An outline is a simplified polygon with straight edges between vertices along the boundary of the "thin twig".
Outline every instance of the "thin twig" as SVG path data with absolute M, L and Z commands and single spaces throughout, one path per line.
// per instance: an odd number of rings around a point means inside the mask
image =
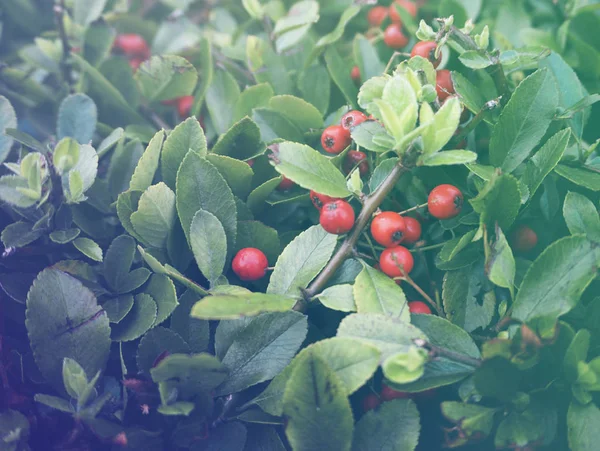
M 140 105 L 140 109 L 145 116 L 159 129 L 169 130 L 171 127 L 157 114 L 148 107 L 144 105 Z
M 69 89 L 72 90 L 73 80 L 69 63 L 69 59 L 71 51 L 71 47 L 68 40 L 64 22 L 65 4 L 64 0 L 59 0 L 59 3 L 54 5 L 54 12 L 59 34 L 62 44 L 62 55 L 60 65 L 63 77 L 65 81 L 69 86 Z
M 423 339 L 415 339 L 414 342 L 417 346 L 427 350 L 431 358 L 439 357 L 443 357 L 456 362 L 465 364 L 474 368 L 479 368 L 482 364 L 482 360 L 468 356 L 464 354 L 460 353 L 436 346 L 430 343 Z
M 447 243 L 445 242 L 441 243 L 440 243 L 433 245 L 421 247 L 416 247 L 412 249 L 410 249 L 410 252 L 423 252 L 425 251 L 437 249 L 442 247 Z
M 402 277 L 396 278 L 393 280 L 398 280 L 405 281 L 411 285 L 427 302 L 434 310 L 438 316 L 445 316 L 438 306 L 436 302 L 420 287 L 414 281 L 407 273 Z
M 449 147 L 453 148 L 459 143 L 477 127 L 485 117 L 488 112 L 496 108 L 500 105 L 501 97 L 491 100 L 485 103 L 481 109 L 473 118 L 458 134 L 454 136 L 450 142 Z
M 415 211 L 422 208 L 426 207 L 428 204 L 429 203 L 425 203 L 418 205 L 402 211 L 397 214 L 404 215 L 410 212 Z
M 363 231 L 363 237 L 365 238 L 372 253 L 375 258 L 376 261 L 377 259 L 377 253 L 375 248 L 370 238 L 366 232 L 367 231 Z

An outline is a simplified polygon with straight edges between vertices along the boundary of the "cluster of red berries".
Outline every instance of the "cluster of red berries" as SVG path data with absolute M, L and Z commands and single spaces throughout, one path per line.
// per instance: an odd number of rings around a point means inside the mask
M 418 6 L 413 2 L 409 0 L 396 0 L 390 7 L 378 6 L 372 8 L 369 12 L 367 18 L 370 25 L 374 27 L 379 27 L 389 17 L 392 23 L 384 30 L 384 41 L 387 46 L 394 49 L 400 49 L 408 45 L 409 39 L 402 31 L 402 23 L 401 18 L 396 9 L 396 5 L 406 10 L 411 16 L 416 17 L 418 12 Z
M 133 70 L 137 70 L 141 63 L 146 60 L 151 56 L 150 48 L 145 40 L 141 35 L 133 33 L 129 33 L 117 35 L 113 44 L 113 49 L 117 50 L 128 58 L 129 63 Z

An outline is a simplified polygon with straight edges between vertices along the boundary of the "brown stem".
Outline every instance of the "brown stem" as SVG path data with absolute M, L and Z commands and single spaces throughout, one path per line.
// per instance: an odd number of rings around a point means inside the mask
M 398 279 L 405 281 L 411 285 L 427 302 L 434 310 L 438 316 L 444 316 L 442 311 L 439 308 L 436 302 L 420 287 L 414 281 L 407 273 L 404 276 Z
M 468 356 L 464 354 L 456 352 L 443 348 L 434 345 L 430 343 L 423 339 L 417 339 L 413 342 L 418 346 L 429 351 L 430 357 L 434 358 L 439 356 L 444 357 L 450 360 L 470 366 L 475 368 L 479 368 L 482 364 L 482 360 Z
M 60 2 L 54 6 L 54 12 L 59 34 L 62 44 L 62 55 L 60 65 L 63 77 L 68 85 L 70 90 L 72 89 L 73 81 L 69 59 L 71 49 L 66 31 L 64 22 L 65 4 L 65 0 L 60 0 Z

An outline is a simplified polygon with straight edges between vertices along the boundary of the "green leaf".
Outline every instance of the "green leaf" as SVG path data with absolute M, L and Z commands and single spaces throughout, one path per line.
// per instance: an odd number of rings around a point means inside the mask
M 58 113 L 57 136 L 59 140 L 65 137 L 72 137 L 81 144 L 87 144 L 92 141 L 96 127 L 97 117 L 97 109 L 95 103 L 91 98 L 84 94 L 79 93 L 68 96 L 61 102 Z
M 560 164 L 555 167 L 555 172 L 573 183 L 593 191 L 600 191 L 600 174 L 593 172 L 582 167 L 572 167 Z
M 306 336 L 307 330 L 307 316 L 294 311 L 266 313 L 251 319 L 242 329 L 237 332 L 233 341 L 222 359 L 222 363 L 229 371 L 229 377 L 217 390 L 217 395 L 223 395 L 240 391 L 264 381 L 271 379 L 281 372 L 289 363 L 300 347 Z
M 356 61 L 360 71 L 362 81 L 366 81 L 373 77 L 379 76 L 384 72 L 385 68 L 384 64 L 381 61 L 375 47 L 367 38 L 359 34 L 355 36 L 353 43 L 353 53 L 355 61 Z
M 120 221 L 125 230 L 136 239 L 141 242 L 142 240 L 135 230 L 131 221 L 131 215 L 137 211 L 140 199 L 143 193 L 140 191 L 127 191 L 118 195 L 117 206 L 117 213 Z
M 92 240 L 88 238 L 83 238 L 81 237 L 74 240 L 73 243 L 74 246 L 87 257 L 95 261 L 102 262 L 103 258 L 102 250 L 97 243 Z
M 111 337 L 113 341 L 121 342 L 132 341 L 140 337 L 144 334 L 152 327 L 156 320 L 157 310 L 157 306 L 152 297 L 147 294 L 142 293 L 135 296 L 134 304 L 132 309 L 122 321 L 112 326 L 112 330 Z
M 241 198 L 246 198 L 250 191 L 252 180 L 254 173 L 248 164 L 244 162 L 227 156 L 215 155 L 209 154 L 206 159 L 217 168 L 230 187 L 234 195 Z
M 75 410 L 70 401 L 56 396 L 41 394 L 39 393 L 34 395 L 34 400 L 40 403 L 57 410 L 70 414 L 74 414 Z
M 144 191 L 151 186 L 160 162 L 161 152 L 165 136 L 164 130 L 159 130 L 154 136 L 139 160 L 130 182 L 129 189 Z
M 122 295 L 115 298 L 110 299 L 102 304 L 102 307 L 106 312 L 110 322 L 113 323 L 118 323 L 122 321 L 131 310 L 133 308 L 134 300 L 133 295 Z
M 99 306 L 92 292 L 76 279 L 60 271 L 53 269 L 45 269 L 37 277 L 28 293 L 25 323 L 36 363 L 45 379 L 59 392 L 63 393 L 62 364 L 64 358 L 68 357 L 78 362 L 87 374 L 95 374 L 105 368 L 110 349 L 110 331 L 108 318 Z
M 352 138 L 358 146 L 376 152 L 387 152 L 391 150 L 391 146 L 384 146 L 377 143 L 375 139 L 393 139 L 387 132 L 384 126 L 379 121 L 366 121 L 351 129 Z
M 383 90 L 381 101 L 384 103 L 376 102 L 381 112 L 386 117 L 381 117 L 393 136 L 398 140 L 414 129 L 417 119 L 417 102 L 416 93 L 407 78 L 403 75 L 395 75 L 386 84 Z M 388 123 L 388 118 L 391 112 L 397 119 L 397 124 Z M 389 105 L 391 111 L 386 113 L 381 109 L 384 104 Z
M 87 26 L 96 20 L 100 17 L 107 3 L 107 0 L 75 0 L 73 7 L 73 18 L 78 25 Z
M 379 409 L 367 412 L 357 423 L 355 427 L 352 451 L 379 451 L 384 449 L 391 451 L 414 451 L 419 441 L 420 426 L 419 413 L 415 404 L 412 400 L 398 400 L 384 403 Z
M 190 228 L 190 245 L 199 269 L 213 286 L 223 273 L 227 254 L 227 240 L 224 228 L 218 219 L 212 214 L 203 210 L 199 210 L 194 216 Z
M 268 261 L 274 263 L 277 259 L 280 253 L 280 242 L 278 234 L 276 230 L 258 221 L 240 221 L 238 224 L 238 234 L 236 242 L 236 252 L 244 248 L 251 247 L 260 249 L 267 257 Z
M 553 76 L 546 69 L 542 69 L 529 76 L 519 84 L 508 103 L 501 113 L 498 124 L 493 130 L 490 141 L 490 159 L 493 165 L 502 168 L 504 172 L 511 172 L 527 158 L 543 136 L 551 123 L 558 104 L 558 93 L 556 83 Z
M 160 324 L 168 318 L 178 305 L 177 297 L 175 287 L 170 278 L 163 274 L 153 274 L 148 285 L 144 288 L 144 293 L 148 295 L 153 299 L 157 306 L 156 321 L 152 324 L 156 325 Z
M 346 186 L 346 180 L 342 174 L 329 159 L 308 146 L 291 142 L 283 142 L 277 146 L 273 153 L 276 170 L 289 178 L 302 187 L 308 189 L 334 197 L 348 197 L 350 194 Z
M 486 100 L 481 91 L 471 82 L 458 72 L 452 72 L 452 79 L 455 90 L 463 104 L 473 113 L 476 114 L 480 112 L 485 106 Z M 483 116 L 485 121 L 490 124 L 494 124 L 490 113 L 488 113 Z
M 17 222 L 10 224 L 4 228 L 0 237 L 5 248 L 17 248 L 26 246 L 44 235 L 44 229 L 33 229 L 33 224 L 23 221 L 17 221 Z
M 570 129 L 566 129 L 559 132 L 549 139 L 540 150 L 535 153 L 527 162 L 525 172 L 520 180 L 528 186 L 530 194 L 529 197 L 532 198 L 548 174 L 550 174 L 562 157 L 568 145 L 571 134 Z
M 248 208 L 255 214 L 259 214 L 263 210 L 265 206 L 265 202 L 270 195 L 279 185 L 282 179 L 281 176 L 269 180 L 265 182 L 253 190 L 249 195 L 247 201 Z
M 254 121 L 248 117 L 244 117 L 236 123 L 223 135 L 219 139 L 212 149 L 212 153 L 227 156 L 241 160 L 246 160 L 262 154 L 265 150 L 265 146 L 261 139 L 260 129 Z M 262 85 L 270 88 L 268 85 Z
M 379 271 L 368 266 L 365 266 L 356 279 L 353 291 L 355 301 L 358 313 L 378 313 L 405 321 L 410 321 L 410 315 L 404 293 L 400 287 L 391 279 Z
M 269 83 L 260 83 L 256 85 L 246 87 L 237 100 L 234 108 L 233 119 L 237 123 L 247 116 L 251 116 L 253 108 L 267 107 L 271 98 L 275 95 L 273 89 Z M 218 153 L 224 153 L 222 152 L 216 152 L 213 148 L 213 152 Z M 233 128 L 238 124 L 234 124 Z M 231 128 L 228 132 L 231 132 Z
M 353 286 L 349 284 L 342 284 L 333 286 L 326 289 L 320 294 L 316 296 L 323 305 L 327 308 L 344 312 L 355 312 L 357 308 L 354 300 L 353 291 Z
M 331 80 L 327 69 L 321 64 L 312 66 L 300 74 L 298 82 L 298 87 L 304 99 L 316 107 L 322 114 L 326 114 L 329 108 L 331 89 Z
M 142 63 L 136 72 L 134 77 L 143 96 L 150 102 L 157 101 L 167 100 L 192 94 L 197 82 L 198 76 L 197 72 L 193 65 L 183 57 L 172 55 L 164 55 L 160 56 L 154 56 Z
M 9 100 L 5 96 L 0 96 L 0 165 L 6 159 L 9 154 L 11 148 L 14 141 L 10 136 L 5 134 L 6 129 L 17 129 L 17 121 L 16 114 Z
M 592 243 L 582 236 L 577 235 L 560 239 L 549 246 L 534 262 L 529 268 L 522 282 L 513 307 L 513 318 L 526 322 L 536 318 L 550 318 L 555 319 L 571 310 L 577 304 L 582 293 L 595 277 L 599 251 Z
M 161 182 L 156 185 L 151 186 L 144 192 L 140 198 L 137 211 L 130 216 L 130 220 L 136 232 L 142 239 L 144 243 L 152 247 L 161 248 L 165 248 L 167 238 L 174 226 L 176 219 L 175 194 L 165 183 Z
M 85 60 L 89 62 L 92 66 L 96 67 L 106 60 L 110 53 L 117 31 L 104 21 L 99 21 L 90 24 L 85 31 L 83 38 L 83 55 Z M 105 0 L 95 0 L 101 2 Z
M 475 152 L 463 150 L 450 150 L 446 151 L 438 152 L 429 157 L 424 159 L 423 164 L 425 166 L 435 166 L 456 165 L 474 163 L 477 159 L 477 155 Z
M 49 235 L 50 240 L 58 244 L 66 244 L 72 241 L 79 236 L 82 230 L 75 228 L 64 230 L 57 230 L 53 232 Z M 5 246 L 8 247 L 6 243 L 5 242 Z
M 583 406 L 575 401 L 572 401 L 568 410 L 567 416 L 568 438 L 570 451 L 594 451 L 600 438 L 600 410 L 593 402 Z
M 351 73 L 351 67 L 346 64 L 333 45 L 325 51 L 325 62 L 331 78 L 338 87 L 344 96 L 346 100 L 353 108 L 357 108 L 357 89 L 350 75 Z
M 210 326 L 208 321 L 200 320 L 190 316 L 191 309 L 201 295 L 196 294 L 191 290 L 187 290 L 178 300 L 179 304 L 171 316 L 170 329 L 177 333 L 189 344 L 190 348 L 193 352 L 198 352 L 207 351 L 210 338 Z
M 462 53 L 459 57 L 460 61 L 467 67 L 474 69 L 484 69 L 494 64 L 492 60 L 488 57 L 486 52 L 482 50 L 469 50 Z
M 284 250 L 278 260 L 270 279 L 267 293 L 274 295 L 283 295 L 296 296 L 300 295 L 300 290 L 306 288 L 325 266 L 333 253 L 337 242 L 337 237 L 324 231 L 321 226 L 313 226 L 296 237 Z
M 62 373 L 64 385 L 67 392 L 73 399 L 78 399 L 85 390 L 88 384 L 87 376 L 83 368 L 73 359 L 67 357 L 63 359 Z
M 275 53 L 269 42 L 256 36 L 248 36 L 246 40 L 246 53 L 248 68 L 252 73 L 257 83 L 269 83 L 277 95 L 294 93 L 293 83 L 281 56 Z
M 313 23 L 317 22 L 319 18 L 319 3 L 313 0 L 302 0 L 292 5 L 286 16 L 279 19 L 276 23 L 273 32 L 273 34 L 276 39 L 276 48 L 278 53 L 282 53 L 299 43 L 306 35 L 310 29 Z
M 350 450 L 352 438 L 353 422 L 352 412 L 341 381 L 318 354 L 312 352 L 302 363 L 296 367 L 289 380 L 285 390 L 283 411 L 288 420 L 286 434 L 294 450 L 303 451 L 321 449 Z
M 489 229 L 495 227 L 496 222 L 504 230 L 508 230 L 516 218 L 520 208 L 521 202 L 521 193 L 520 193 L 517 179 L 507 173 L 499 176 L 495 176 L 486 184 L 477 197 L 469 201 L 475 211 L 481 215 L 481 223 L 485 223 Z
M 600 242 L 600 217 L 596 208 L 592 201 L 581 194 L 574 192 L 568 192 L 563 207 L 563 216 L 572 235 L 581 234 L 585 234 L 591 241 Z
M 259 127 L 261 134 L 261 139 L 268 143 L 272 143 L 281 139 L 299 142 L 303 142 L 303 134 L 289 118 L 281 113 L 268 108 L 255 108 L 252 114 L 252 118 Z
M 491 432 L 494 425 L 494 418 L 498 410 L 477 405 L 450 401 L 444 401 L 441 405 L 443 415 L 449 420 L 454 423 L 460 428 L 461 435 L 451 442 L 453 445 L 458 446 L 466 444 L 471 440 L 476 440 L 488 437 Z
M 113 240 L 107 251 L 104 259 L 103 272 L 104 277 L 109 287 L 117 293 L 127 292 L 122 289 L 127 288 L 130 283 L 130 279 L 131 275 L 130 270 L 135 254 L 136 245 L 134 239 L 126 235 L 121 235 Z
M 63 174 L 71 170 L 79 160 L 80 156 L 80 146 L 77 141 L 69 137 L 67 137 L 60 140 L 55 147 L 53 154 L 53 161 L 60 175 Z M 28 157 L 36 155 L 34 154 L 30 154 L 22 160 L 21 165 L 22 167 Z M 25 171 L 21 171 L 23 177 Z
M 144 148 L 139 140 L 136 139 L 123 146 L 124 141 L 120 141 L 112 155 L 108 172 L 109 189 L 113 199 L 117 199 L 120 194 L 128 189 L 132 177 L 135 171 L 137 164 L 144 152 Z
M 221 222 L 227 237 L 227 248 L 229 253 L 234 249 L 237 232 L 237 211 L 234 197 L 227 183 L 215 167 L 209 162 L 194 152 L 190 152 L 183 161 L 177 175 L 176 204 L 182 227 L 189 242 L 191 241 L 190 234 L 190 229 L 193 218 L 197 211 L 201 209 L 213 214 Z
M 511 297 L 514 297 L 514 284 L 516 269 L 516 265 L 512 251 L 504 234 L 501 229 L 496 227 L 496 240 L 491 247 L 491 253 L 486 265 L 488 277 L 495 285 L 509 289 L 511 293 Z
M 255 316 L 264 312 L 283 312 L 289 310 L 296 304 L 297 300 L 293 298 L 273 294 L 254 293 L 245 295 L 215 295 L 206 297 L 194 305 L 191 311 L 191 316 L 195 318 L 204 319 L 236 319 L 247 316 Z
M 268 107 L 284 115 L 302 131 L 306 132 L 312 129 L 318 129 L 323 128 L 324 123 L 322 115 L 315 106 L 300 98 L 289 95 L 281 95 L 270 98 Z
M 170 354 L 185 354 L 190 352 L 188 344 L 184 341 L 182 337 L 172 330 L 162 327 L 155 327 L 149 331 L 141 340 L 137 349 L 136 359 L 138 370 L 142 373 L 149 375 L 157 358 L 167 352 Z
M 240 89 L 235 79 L 229 72 L 218 70 L 214 75 L 212 82 L 207 91 L 206 96 L 206 103 L 213 124 L 218 134 L 226 133 L 233 121 L 234 107 L 240 95 Z
M 348 24 L 360 11 L 360 6 L 356 5 L 352 5 L 347 7 L 341 15 L 339 20 L 336 26 L 332 31 L 325 35 L 320 38 L 317 42 L 315 48 L 315 52 L 333 44 L 341 39 Z

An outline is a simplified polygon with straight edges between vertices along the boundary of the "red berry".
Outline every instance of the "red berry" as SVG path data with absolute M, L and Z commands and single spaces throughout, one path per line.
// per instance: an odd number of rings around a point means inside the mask
M 324 205 L 320 214 L 320 224 L 328 233 L 335 234 L 344 234 L 350 231 L 354 225 L 355 217 L 354 211 L 348 202 L 341 200 L 335 200 Z
M 403 241 L 406 229 L 406 225 L 403 217 L 397 213 L 389 211 L 378 214 L 371 222 L 371 233 L 374 239 L 381 245 L 389 248 L 396 246 Z
M 290 189 L 295 185 L 293 181 L 286 177 L 284 175 L 282 180 L 276 189 L 280 191 L 286 191 Z
M 347 153 L 344 161 L 343 166 L 344 171 L 348 174 L 358 165 L 360 175 L 366 175 L 369 171 L 369 164 L 367 160 L 367 155 L 363 152 L 352 150 Z
M 356 83 L 360 83 L 361 79 L 361 75 L 360 70 L 358 66 L 354 66 L 351 71 L 351 76 L 352 80 Z
M 395 3 L 399 6 L 404 9 L 413 17 L 417 17 L 418 7 L 414 2 L 410 0 L 396 0 Z M 390 8 L 390 15 L 393 22 L 399 21 L 401 19 L 392 4 Z M 391 12 L 393 8 L 394 12 Z
M 145 59 L 149 57 L 151 53 L 148 45 L 144 38 L 138 34 L 128 33 L 130 34 L 121 34 L 116 37 L 113 46 L 126 55 L 132 57 L 142 57 Z
M 134 57 L 135 58 L 131 58 L 128 62 L 133 71 L 136 71 L 143 62 L 144 60 L 140 58 Z
M 414 243 L 418 241 L 421 236 L 422 230 L 420 222 L 416 219 L 411 217 L 404 217 L 405 225 L 406 225 L 406 229 L 404 233 L 404 243 Z
M 351 144 L 351 138 L 350 131 L 344 128 L 340 125 L 334 125 L 325 129 L 321 137 L 321 144 L 326 152 L 334 154 L 338 154 Z
M 264 277 L 268 264 L 267 258 L 261 250 L 254 248 L 244 248 L 237 253 L 232 262 L 232 269 L 239 278 L 245 281 L 254 281 Z
M 341 126 L 345 129 L 350 130 L 354 127 L 366 121 L 368 117 L 363 113 L 356 110 L 352 110 L 344 115 L 341 120 Z
M 408 399 L 412 396 L 410 393 L 402 392 L 395 390 L 388 386 L 382 383 L 382 387 L 380 395 L 383 401 L 390 401 L 396 399 Z
M 414 260 L 412 255 L 404 246 L 397 246 L 384 250 L 381 255 L 379 261 L 382 272 L 392 278 L 401 277 L 411 272 L 414 266 Z
M 408 302 L 409 311 L 414 314 L 432 314 L 432 312 L 430 308 L 426 303 L 419 301 Z
M 332 202 L 339 199 L 322 194 L 314 192 L 316 191 L 311 190 L 310 193 L 310 198 L 314 206 L 319 210 L 321 210 L 326 203 Z
M 442 102 L 455 93 L 455 91 L 450 70 L 443 69 L 436 72 L 436 89 L 438 96 L 439 100 Z
M 366 396 L 363 400 L 363 412 L 367 412 L 376 408 L 381 404 L 381 400 L 378 396 L 374 394 L 371 394 Z
M 384 41 L 387 46 L 393 49 L 400 49 L 405 47 L 409 42 L 409 40 L 402 32 L 400 25 L 394 23 L 387 27 L 384 33 Z
M 526 252 L 530 251 L 537 245 L 538 239 L 537 235 L 535 231 L 529 227 L 525 225 L 520 225 L 511 235 L 511 243 L 516 250 L 522 252 Z
M 375 27 L 379 27 L 383 21 L 387 18 L 388 12 L 388 8 L 381 6 L 375 6 L 369 10 L 367 17 L 370 26 Z
M 436 42 L 430 41 L 423 41 L 416 43 L 411 52 L 411 57 L 420 56 L 431 61 L 434 67 L 437 68 L 441 62 L 441 55 L 436 60 L 435 55 L 435 51 L 437 46 Z
M 428 198 L 428 208 L 431 215 L 438 219 L 449 219 L 458 215 L 462 209 L 463 201 L 463 195 L 461 191 L 453 185 L 444 184 L 438 186 L 431 191 Z
M 194 102 L 194 96 L 190 95 L 189 96 L 185 96 L 178 98 L 177 103 L 177 109 L 179 116 L 183 118 L 189 116 L 192 106 Z

